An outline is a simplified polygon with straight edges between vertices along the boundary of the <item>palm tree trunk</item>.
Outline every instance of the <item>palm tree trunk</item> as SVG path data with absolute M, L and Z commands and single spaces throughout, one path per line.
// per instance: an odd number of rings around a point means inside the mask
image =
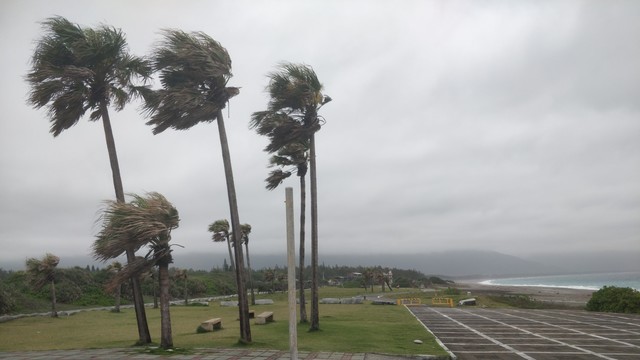
M 158 263 L 159 275 L 160 301 L 161 329 L 161 342 L 160 347 L 163 349 L 168 349 L 173 347 L 170 313 L 170 295 L 169 290 L 170 284 L 168 267 L 169 267 L 168 261 L 162 260 Z
M 185 271 L 184 276 L 184 293 L 185 305 L 188 305 L 188 280 L 186 272 L 186 270 L 183 271 Z
M 246 240 L 245 243 L 245 247 L 247 262 L 247 267 L 249 283 L 250 290 L 251 296 L 251 305 L 255 305 L 255 296 L 252 279 L 252 272 L 250 263 L 250 259 L 248 246 L 248 242 Z
M 244 267 L 243 250 L 240 241 L 239 236 L 234 236 L 233 242 L 235 253 L 235 264 L 237 288 L 239 304 L 240 334 L 240 338 L 241 342 L 249 343 L 252 341 L 249 320 L 249 308 L 244 283 Z M 230 213 L 233 234 L 241 234 L 241 230 L 234 182 L 228 143 L 223 117 L 222 110 L 218 110 L 217 119 L 224 167 L 229 201 Z
M 152 270 L 151 278 L 152 277 L 153 306 L 154 310 L 159 308 L 158 297 L 158 292 L 157 290 L 159 282 L 158 276 L 156 274 L 155 270 Z
M 125 202 L 123 187 L 119 167 L 115 143 L 111 126 L 109 114 L 107 108 L 107 102 L 103 99 L 100 104 L 102 120 L 112 173 L 115 192 L 117 201 L 121 203 Z M 139 279 L 136 275 L 131 278 L 131 286 L 133 291 L 134 305 L 139 335 L 139 343 L 144 344 L 151 343 L 151 338 L 146 317 L 143 298 Z M 128 263 L 135 261 L 135 253 L 133 249 L 125 249 Z
M 115 301 L 114 308 L 114 312 L 119 313 L 120 311 L 121 298 L 121 294 L 122 284 L 118 284 L 116 288 Z
M 305 241 L 306 199 L 306 185 L 305 176 L 300 176 L 300 233 L 299 256 L 299 292 L 300 314 L 300 323 L 308 323 L 306 308 L 306 302 L 304 290 L 305 252 Z
M 319 305 L 318 290 L 319 286 L 318 271 L 318 225 L 317 202 L 317 180 L 316 169 L 315 146 L 315 135 L 311 133 L 310 140 L 310 180 L 311 202 L 311 250 L 312 254 L 311 259 L 312 284 L 311 291 L 311 321 L 310 330 L 313 331 L 319 330 Z
M 51 312 L 51 317 L 58 317 L 57 311 L 56 308 L 56 296 L 55 283 L 53 279 L 51 282 L 51 301 L 52 305 Z
M 233 257 L 233 256 L 230 239 L 231 238 L 227 237 L 227 241 L 229 256 L 230 261 L 231 271 L 235 271 L 235 263 Z

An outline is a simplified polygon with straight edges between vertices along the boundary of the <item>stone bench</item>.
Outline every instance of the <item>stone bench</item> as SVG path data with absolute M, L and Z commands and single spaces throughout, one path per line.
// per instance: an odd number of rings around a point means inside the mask
M 256 316 L 255 324 L 265 324 L 268 322 L 272 322 L 274 321 L 273 316 L 273 312 L 267 311 L 265 311 Z
M 206 331 L 212 331 L 215 329 L 221 329 L 222 327 L 222 322 L 221 318 L 212 318 L 212 319 L 205 321 L 201 323 L 201 327 Z

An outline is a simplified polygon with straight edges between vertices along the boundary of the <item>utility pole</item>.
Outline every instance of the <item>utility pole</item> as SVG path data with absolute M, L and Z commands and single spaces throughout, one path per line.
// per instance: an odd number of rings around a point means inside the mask
M 289 325 L 290 360 L 298 360 L 297 341 L 296 297 L 295 264 L 295 245 L 294 222 L 293 197 L 293 190 L 290 186 L 285 189 L 286 197 L 286 226 L 287 244 L 288 288 Z

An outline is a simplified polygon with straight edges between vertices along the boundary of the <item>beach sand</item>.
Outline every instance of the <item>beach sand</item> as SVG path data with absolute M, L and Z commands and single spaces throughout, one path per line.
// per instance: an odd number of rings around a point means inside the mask
M 589 300 L 594 291 L 590 290 L 559 288 L 528 286 L 516 286 L 490 285 L 480 284 L 479 281 L 467 280 L 456 281 L 456 288 L 468 293 L 470 297 L 481 295 L 526 295 L 538 301 L 551 302 L 573 307 L 583 307 Z

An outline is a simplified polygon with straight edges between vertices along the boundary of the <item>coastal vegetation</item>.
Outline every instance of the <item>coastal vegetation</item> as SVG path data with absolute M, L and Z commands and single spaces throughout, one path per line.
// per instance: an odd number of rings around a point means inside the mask
M 604 286 L 604 287 L 594 293 L 589 301 L 587 302 L 586 309 L 592 311 L 626 313 L 633 313 L 640 314 L 640 291 L 627 287 Z
M 113 275 L 112 265 L 102 268 L 87 265 L 86 267 L 55 268 L 57 310 L 66 310 L 98 307 L 115 306 L 119 295 L 123 305 L 132 304 L 132 291 L 129 281 L 122 284 L 120 295 L 106 286 L 112 281 Z M 191 298 L 232 295 L 236 293 L 235 274 L 227 263 L 206 270 L 180 269 L 173 267 L 169 268 L 169 293 L 172 301 L 184 300 L 185 291 Z M 0 269 L 0 315 L 27 313 L 38 313 L 51 311 L 50 294 L 47 288 L 36 289 L 31 286 L 26 270 L 10 271 Z M 325 280 L 321 280 L 320 286 L 330 288 L 343 288 L 359 290 L 364 294 L 371 293 L 371 282 L 365 282 L 364 278 L 357 275 L 372 269 L 376 271 L 389 271 L 381 267 L 343 266 L 329 266 L 321 265 L 319 269 L 324 274 Z M 256 293 L 281 293 L 287 289 L 286 276 L 287 268 L 277 266 L 255 270 L 251 274 Z M 428 276 L 414 270 L 392 268 L 393 276 L 393 287 L 403 289 L 425 287 L 431 288 L 450 283 L 436 276 Z M 158 289 L 158 277 L 157 270 L 149 270 L 141 274 L 141 290 L 147 303 L 157 303 Z M 374 283 L 374 292 L 381 292 L 383 287 L 378 283 Z M 304 269 L 305 277 L 309 278 L 311 270 L 309 266 Z M 308 295 L 310 286 L 308 280 L 304 286 Z M 394 296 L 396 291 L 390 293 L 387 288 L 386 296 Z

